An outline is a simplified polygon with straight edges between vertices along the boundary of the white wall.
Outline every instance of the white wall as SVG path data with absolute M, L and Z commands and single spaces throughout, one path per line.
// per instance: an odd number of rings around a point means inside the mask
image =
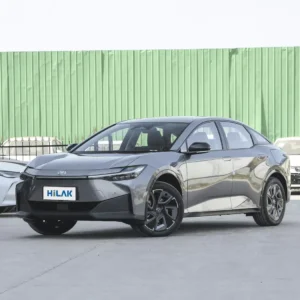
M 146 0 L 0 0 L 0 51 L 74 50 L 129 49 L 159 49 L 252 47 L 275 46 L 300 46 L 300 0 Z

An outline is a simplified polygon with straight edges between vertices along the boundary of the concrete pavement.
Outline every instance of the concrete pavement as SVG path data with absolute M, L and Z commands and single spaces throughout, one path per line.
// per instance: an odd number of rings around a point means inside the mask
M 69 233 L 59 237 L 44 237 L 33 232 L 25 222 L 13 217 L 0 217 L 0 300 L 37 299 L 75 300 L 80 299 L 92 300 L 97 299 L 118 300 L 147 299 L 211 299 L 222 300 L 275 299 L 299 300 L 300 264 L 300 201 L 290 201 L 283 223 L 277 227 L 262 228 L 257 226 L 251 217 L 239 216 L 229 216 L 186 219 L 176 234 L 166 238 L 139 238 L 128 226 L 117 223 L 93 222 L 80 222 Z

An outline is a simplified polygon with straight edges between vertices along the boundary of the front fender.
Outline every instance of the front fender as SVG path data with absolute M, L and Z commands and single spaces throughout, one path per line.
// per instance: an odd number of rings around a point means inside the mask
M 179 183 L 182 191 L 182 198 L 184 205 L 185 209 L 187 206 L 187 195 L 186 178 L 187 174 L 186 172 L 186 168 L 181 169 L 183 170 L 178 170 L 175 168 L 171 166 L 166 166 L 168 167 L 163 167 L 158 169 L 153 175 L 150 180 L 147 187 L 148 196 L 149 196 L 149 192 L 153 187 L 156 181 L 158 181 L 161 176 L 168 174 L 174 176 Z

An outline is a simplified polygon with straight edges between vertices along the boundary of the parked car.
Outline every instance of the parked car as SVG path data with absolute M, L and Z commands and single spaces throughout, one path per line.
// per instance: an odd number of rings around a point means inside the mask
M 61 141 L 54 137 L 46 137 L 14 137 L 10 138 L 4 142 L 1 146 L 2 150 L 2 157 L 7 158 L 28 162 L 40 155 L 46 154 L 59 153 L 63 152 L 64 150 L 63 146 Z
M 148 236 L 167 236 L 178 229 L 184 217 L 192 217 L 237 214 L 251 215 L 259 226 L 275 226 L 281 223 L 285 213 L 286 204 L 290 199 L 290 163 L 287 155 L 263 136 L 251 128 L 240 122 L 225 118 L 185 117 L 165 117 L 123 121 L 113 125 L 97 133 L 78 145 L 70 145 L 67 149 L 69 153 L 42 155 L 30 162 L 21 177 L 24 181 L 17 185 L 17 215 L 29 224 L 33 230 L 41 234 L 50 235 L 62 234 L 68 231 L 80 220 L 120 221 L 130 225 L 140 234 Z M 122 143 L 118 149 L 102 151 L 92 147 L 102 141 L 109 141 L 111 149 L 114 139 L 118 139 L 122 136 Z
M 0 213 L 14 211 L 16 204 L 16 198 L 15 191 L 16 185 L 20 180 L 20 175 L 24 170 L 26 166 L 26 163 L 18 161 L 5 159 L 0 159 Z
M 291 166 L 291 191 L 294 192 L 299 192 L 300 190 L 300 137 L 288 137 L 284 138 L 280 138 L 275 141 L 275 145 L 282 149 L 289 157 Z

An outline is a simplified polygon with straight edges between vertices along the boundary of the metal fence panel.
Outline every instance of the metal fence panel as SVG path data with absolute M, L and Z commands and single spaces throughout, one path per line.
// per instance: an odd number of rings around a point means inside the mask
M 105 51 L 61 52 L 22 52 L 0 53 L 0 141 L 13 137 L 36 136 L 56 137 L 66 143 L 79 141 L 96 131 L 114 122 L 126 119 L 156 116 L 187 115 L 205 115 L 230 117 L 241 120 L 260 131 L 273 140 L 279 136 L 300 135 L 299 117 L 300 109 L 299 89 L 300 83 L 299 46 L 289 48 L 271 48 L 192 50 Z

